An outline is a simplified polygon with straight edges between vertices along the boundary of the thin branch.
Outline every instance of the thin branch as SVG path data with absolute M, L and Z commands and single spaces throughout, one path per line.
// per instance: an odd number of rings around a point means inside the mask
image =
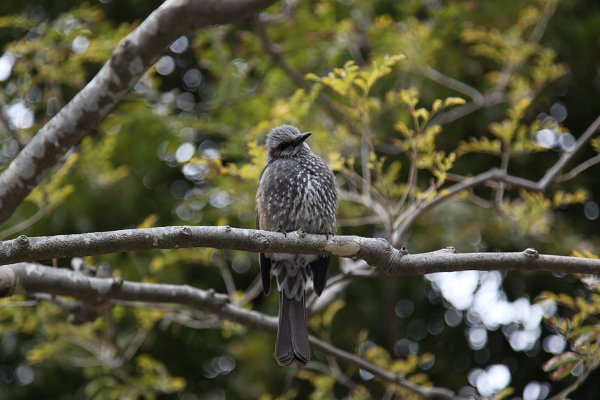
M 352 198 L 359 199 L 365 199 L 357 201 L 362 204 L 370 207 L 374 210 L 377 210 L 373 207 L 379 207 L 384 212 L 383 204 L 387 201 L 386 200 L 383 195 L 370 184 L 366 185 L 366 179 L 362 176 L 357 173 L 352 169 L 348 168 L 343 168 L 341 171 L 343 175 L 348 181 L 348 182 L 353 184 L 353 186 L 357 188 L 361 186 L 363 187 L 367 186 L 370 193 L 368 196 L 358 196 L 358 191 L 350 192 L 355 196 Z M 373 200 L 374 197 L 376 201 Z M 382 214 L 382 218 L 384 217 Z
M 507 96 L 505 90 L 510 82 L 512 76 L 522 68 L 528 58 L 524 57 L 520 62 L 516 63 L 509 61 L 505 62 L 499 74 L 499 78 L 495 85 L 486 93 L 481 97 L 477 96 L 474 91 L 468 90 L 469 86 L 459 81 L 453 82 L 447 80 L 433 74 L 431 79 L 443 85 L 468 95 L 474 100 L 462 105 L 439 113 L 432 119 L 431 123 L 441 125 L 454 121 L 462 117 L 472 113 L 484 107 L 488 107 L 505 101 Z M 548 5 L 542 11 L 531 34 L 524 45 L 533 50 L 539 43 L 555 10 L 555 5 Z M 429 77 L 425 72 L 425 76 Z
M 51 295 L 41 293 L 34 296 L 38 302 L 41 301 L 46 301 L 55 305 L 62 309 L 64 311 L 71 314 L 77 312 L 77 302 L 70 301 Z
M 36 306 L 40 303 L 40 299 L 37 298 L 37 295 L 35 300 L 27 301 L 21 301 L 1 302 L 0 304 L 0 308 L 7 307 L 29 307 Z
M 207 314 L 200 310 L 185 306 L 160 304 L 158 303 L 144 303 L 128 301 L 113 300 L 112 304 L 119 304 L 127 307 L 136 308 L 140 308 L 152 310 L 159 310 L 167 312 L 168 318 L 181 325 L 197 329 L 214 328 L 220 326 L 220 320 L 212 314 Z
M 482 108 L 505 102 L 507 97 L 504 93 L 494 92 L 483 94 L 483 101 L 479 102 L 471 101 L 448 110 L 439 112 L 434 116 L 430 122 L 433 125 L 443 125 L 452 122 L 472 113 Z
M 376 212 L 379 216 L 380 221 L 386 221 L 386 211 L 382 204 L 377 200 L 372 197 L 366 198 L 358 193 L 354 192 L 347 191 L 343 189 L 338 189 L 339 196 L 345 199 L 367 207 Z M 375 197 L 379 198 L 379 192 Z
M 339 260 L 341 273 L 330 278 L 327 283 L 327 289 L 319 297 L 314 293 L 310 296 L 307 302 L 307 315 L 311 316 L 321 313 L 331 304 L 336 300 L 341 297 L 347 287 L 358 277 L 365 278 L 369 278 L 377 276 L 377 269 L 370 266 L 362 260 L 353 261 L 353 260 L 343 258 Z
M 361 136 L 361 152 L 360 150 L 361 158 L 362 182 L 362 199 L 363 203 L 368 203 L 371 199 L 371 191 L 373 190 L 371 182 L 371 171 L 369 166 L 370 162 L 369 159 L 370 151 L 369 142 L 367 137 L 367 133 L 363 131 L 363 133 Z M 383 218 L 384 222 L 389 218 Z M 385 212 L 383 216 L 381 217 L 385 216 Z
M 319 297 L 313 292 L 307 300 L 307 314 L 309 317 L 321 313 L 326 309 L 335 301 L 343 295 L 345 289 L 358 277 L 367 278 L 377 276 L 377 269 L 370 266 L 362 260 L 354 261 L 343 258 L 339 260 L 341 273 L 329 278 L 327 284 L 327 288 Z
M 531 190 L 539 190 L 538 183 L 509 175 L 506 172 L 499 169 L 492 169 L 473 177 L 465 179 L 461 182 L 453 185 L 447 188 L 443 196 L 437 195 L 432 199 L 423 203 L 418 210 L 408 210 L 399 227 L 395 232 L 391 242 L 396 245 L 399 238 L 404 237 L 410 228 L 420 216 L 433 207 L 444 201 L 445 201 L 461 191 L 487 183 L 491 181 L 502 182 L 518 187 L 522 187 Z
M 406 388 L 426 398 L 434 397 L 449 400 L 456 400 L 460 398 L 450 390 L 445 388 L 433 387 L 422 387 L 409 381 L 400 375 L 391 373 L 375 365 L 356 355 L 344 351 L 328 343 L 314 337 L 310 335 L 310 342 L 313 347 L 327 354 L 330 354 L 338 359 L 349 363 L 355 365 L 361 369 L 370 373 L 379 379 L 386 382 L 393 383 Z
M 374 189 L 371 184 L 370 159 L 370 154 L 376 154 L 369 126 L 361 107 L 357 107 L 359 111 L 360 118 L 363 129 L 361 152 L 361 159 L 364 182 L 366 182 L 368 187 L 363 187 L 363 198 L 365 195 L 365 188 L 369 192 Z M 373 163 L 373 172 L 381 188 L 381 204 L 385 210 L 383 222 L 388 230 L 391 230 L 393 221 L 392 208 L 390 202 L 390 200 L 383 177 L 381 174 L 382 168 L 376 156 Z
M 561 176 L 557 179 L 560 183 L 574 178 L 580 173 L 590 167 L 599 163 L 600 163 L 600 154 L 595 156 L 580 164 L 574 168 L 568 173 Z
M 148 332 L 146 329 L 138 329 L 136 334 L 130 342 L 128 346 L 123 355 L 123 359 L 126 361 L 132 359 L 141 345 L 142 345 L 144 341 L 147 336 Z
M 399 212 L 402 208 L 408 198 L 409 194 L 414 191 L 412 190 L 416 184 L 417 177 L 417 173 L 418 139 L 418 132 L 415 136 L 415 142 L 412 154 L 410 158 L 410 167 L 408 177 L 408 181 L 405 189 L 397 205 L 396 210 Z
M 572 151 L 563 153 L 559 160 L 548 170 L 542 179 L 538 183 L 542 189 L 546 189 L 549 184 L 558 174 L 583 146 L 586 143 L 597 133 L 600 126 L 600 115 L 596 119 L 577 140 Z
M 490 209 L 494 206 L 493 203 L 478 196 L 473 193 L 468 193 L 467 195 L 467 199 L 474 204 L 480 207 Z
M 503 183 L 499 183 L 495 189 L 494 187 L 495 197 L 494 202 L 495 206 L 498 210 L 502 210 L 503 206 L 504 194 L 505 185 Z M 510 146 L 506 146 L 502 152 L 501 157 L 501 163 L 500 170 L 506 173 L 508 169 L 508 165 L 510 161 Z
M 315 361 L 309 361 L 305 367 L 305 368 L 314 370 L 330 376 L 334 377 L 338 383 L 346 387 L 353 392 L 358 398 L 371 399 L 372 397 L 363 391 L 359 391 L 358 388 L 359 385 L 348 377 L 343 374 L 339 369 L 332 367 L 328 366 L 323 363 Z M 329 357 L 334 360 L 334 357 Z M 362 397 L 366 395 L 368 397 Z
M 244 294 L 237 303 L 238 306 L 242 307 L 244 306 L 255 298 L 259 296 L 263 291 L 261 276 L 257 275 L 255 279 L 246 290 Z
M 485 102 L 484 96 L 476 89 L 469 85 L 443 74 L 431 67 L 426 65 L 419 68 L 419 71 L 428 78 L 444 86 L 466 95 L 470 97 L 476 105 L 483 105 Z
M 218 255 L 215 263 L 219 269 L 221 275 L 225 284 L 227 291 L 229 295 L 230 301 L 234 301 L 236 293 L 236 288 L 234 280 L 228 265 L 225 261 L 222 254 Z
M 447 188 L 444 196 L 437 195 L 432 199 L 422 204 L 418 208 L 415 206 L 406 210 L 404 214 L 397 218 L 394 227 L 399 226 L 398 230 L 394 231 L 393 236 L 390 240 L 394 246 L 398 246 L 402 239 L 420 216 L 433 207 L 450 198 L 449 196 L 469 188 L 481 185 L 487 185 L 496 188 L 504 187 L 503 183 L 513 187 L 518 187 L 533 191 L 545 191 L 550 182 L 554 180 L 561 180 L 557 176 L 564 167 L 584 145 L 597 133 L 600 126 L 600 115 L 586 130 L 577 141 L 572 151 L 563 153 L 559 160 L 551 167 L 541 179 L 537 182 L 507 174 L 505 170 L 501 169 L 492 169 L 471 178 L 464 177 L 454 174 L 449 174 L 450 179 L 459 181 L 460 182 Z M 580 165 L 573 170 L 575 175 L 590 166 L 600 161 L 600 156 L 597 156 Z M 496 206 L 498 199 L 496 198 Z
M 107 334 L 109 342 L 112 346 L 116 356 L 111 363 L 113 368 L 118 368 L 122 366 L 126 361 L 126 359 L 121 348 L 118 343 L 118 327 L 117 323 L 114 318 L 113 312 L 112 308 L 106 312 L 107 326 Z
M 5 238 L 19 232 L 29 227 L 34 224 L 38 221 L 46 214 L 45 210 L 42 208 L 35 213 L 35 214 L 23 221 L 0 232 L 0 239 Z

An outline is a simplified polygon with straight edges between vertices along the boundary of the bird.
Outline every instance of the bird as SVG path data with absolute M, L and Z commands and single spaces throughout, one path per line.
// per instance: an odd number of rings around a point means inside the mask
M 297 127 L 290 125 L 282 125 L 274 128 L 267 134 L 266 142 L 267 162 L 260 176 L 256 197 L 257 229 L 281 232 L 285 234 L 301 229 L 310 234 L 334 235 L 336 231 L 336 219 L 338 202 L 337 191 L 337 182 L 333 172 L 323 159 L 312 152 L 306 141 L 312 132 L 302 133 Z M 313 287 L 316 294 L 320 296 L 326 284 L 331 257 L 305 254 L 259 253 L 259 260 L 263 290 L 266 296 L 271 292 L 271 272 L 276 278 L 279 295 L 279 317 L 277 337 L 275 349 L 275 357 L 280 366 L 290 365 L 294 362 L 299 366 L 304 366 L 310 359 L 305 303 L 305 291 L 312 277 Z

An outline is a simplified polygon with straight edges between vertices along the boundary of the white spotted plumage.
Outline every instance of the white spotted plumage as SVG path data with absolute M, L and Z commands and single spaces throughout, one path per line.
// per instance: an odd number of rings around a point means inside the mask
M 323 160 L 312 152 L 309 146 L 304 141 L 311 133 L 303 134 L 295 127 L 288 125 L 283 125 L 272 130 L 267 137 L 267 165 L 263 171 L 259 183 L 256 200 L 257 220 L 257 228 L 271 231 L 290 232 L 300 229 L 313 234 L 334 234 L 336 229 L 337 197 L 337 187 L 334 173 Z M 281 366 L 294 362 L 303 366 L 310 358 L 304 308 L 305 290 L 313 274 L 315 291 L 319 295 L 325 286 L 330 258 L 304 254 L 295 255 L 276 253 L 267 253 L 260 256 L 263 285 L 266 294 L 270 289 L 270 272 L 275 275 L 280 293 L 280 313 L 276 357 Z

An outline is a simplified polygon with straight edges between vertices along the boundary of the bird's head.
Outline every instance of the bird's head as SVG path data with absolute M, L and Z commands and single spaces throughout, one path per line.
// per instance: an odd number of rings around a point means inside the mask
M 298 156 L 307 151 L 310 151 L 310 147 L 304 142 L 311 134 L 311 132 L 301 133 L 299 129 L 291 125 L 282 125 L 272 129 L 268 134 L 266 139 L 267 159 L 267 164 L 277 159 Z

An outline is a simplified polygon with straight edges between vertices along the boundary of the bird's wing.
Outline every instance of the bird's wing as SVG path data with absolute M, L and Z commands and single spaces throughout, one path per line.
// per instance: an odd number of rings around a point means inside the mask
M 331 257 L 327 256 L 328 257 L 321 257 L 314 261 L 309 264 L 311 268 L 313 276 L 313 287 L 316 294 L 320 296 L 322 292 L 326 285 Z
M 266 257 L 264 253 L 259 253 L 259 262 L 261 273 L 261 277 L 263 288 L 265 295 L 269 295 L 271 288 L 271 260 Z M 257 217 L 256 224 L 256 229 L 260 229 L 259 223 L 259 219 Z

